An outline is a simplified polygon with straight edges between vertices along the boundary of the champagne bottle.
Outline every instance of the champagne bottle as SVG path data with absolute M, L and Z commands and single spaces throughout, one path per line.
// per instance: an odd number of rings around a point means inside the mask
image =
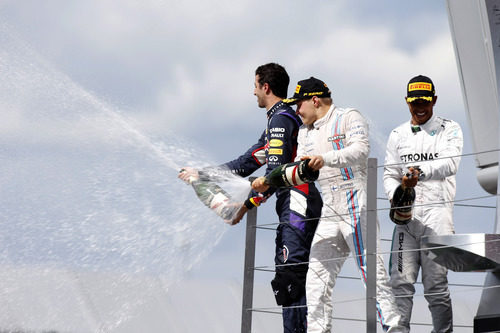
M 403 188 L 400 184 L 396 189 L 391 202 L 391 207 L 389 215 L 391 220 L 395 223 L 399 225 L 405 225 L 411 222 L 413 205 L 416 197 L 415 190 L 413 187 L 407 187 Z
M 236 212 L 237 207 L 230 204 L 231 200 L 229 194 L 216 184 L 208 179 L 207 177 L 197 177 L 191 176 L 188 181 L 188 182 L 193 188 L 199 200 L 213 211 L 219 216 L 225 220 L 229 220 Z M 184 173 L 184 170 L 179 171 Z
M 313 182 L 318 179 L 319 175 L 319 170 L 315 171 L 311 169 L 308 165 L 310 159 L 284 164 L 280 166 L 275 168 L 272 172 L 267 175 L 265 180 L 265 184 L 273 187 L 282 188 L 291 187 L 299 185 L 306 183 Z

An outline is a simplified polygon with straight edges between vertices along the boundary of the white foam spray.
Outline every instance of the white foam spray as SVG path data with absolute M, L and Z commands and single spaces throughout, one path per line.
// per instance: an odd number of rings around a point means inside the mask
M 133 283 L 139 275 L 159 278 L 164 289 L 180 278 L 210 252 L 228 228 L 221 219 L 199 202 L 190 186 L 186 186 L 176 177 L 180 167 L 185 165 L 196 166 L 210 165 L 208 156 L 177 135 L 168 135 L 154 139 L 143 133 L 116 108 L 104 102 L 56 70 L 17 38 L 7 26 L 0 26 L 0 111 L 3 117 L 0 130 L 0 265 L 12 267 L 37 267 L 31 271 L 44 272 L 48 269 L 74 272 L 118 275 L 117 283 Z M 87 311 L 89 319 L 106 332 L 127 320 L 141 303 L 140 297 L 121 292 L 113 295 L 116 306 L 107 310 Z M 46 327 L 72 330 L 60 324 L 66 320 L 54 308 L 54 313 L 47 314 L 37 328 Z M 227 188 L 237 200 L 248 192 L 248 182 L 234 177 Z M 16 286 L 0 286 L 0 299 L 8 299 L 11 309 L 22 308 L 22 300 L 17 303 L 12 292 Z M 18 322 L 5 309 L 0 314 L 3 327 L 29 327 L 28 321 Z M 96 308 L 82 297 L 87 309 Z M 79 294 L 86 295 L 85 286 Z M 10 279 L 14 283 L 20 279 Z

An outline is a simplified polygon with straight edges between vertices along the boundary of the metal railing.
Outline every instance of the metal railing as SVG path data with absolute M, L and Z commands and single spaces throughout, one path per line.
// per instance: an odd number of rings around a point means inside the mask
M 366 283 L 366 333 L 376 332 L 377 318 L 376 295 L 376 281 L 377 239 L 378 235 L 377 220 L 377 158 L 368 158 L 368 165 L 367 202 L 367 222 L 366 255 L 367 278 Z M 257 222 L 257 207 L 247 212 L 245 257 L 243 287 L 241 333 L 251 333 L 252 326 L 253 306 L 253 295 L 255 260 L 256 230 Z

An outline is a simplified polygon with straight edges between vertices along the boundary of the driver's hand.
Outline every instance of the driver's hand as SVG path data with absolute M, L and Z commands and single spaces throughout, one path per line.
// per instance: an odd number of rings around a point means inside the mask
M 231 225 L 235 225 L 239 223 L 245 214 L 247 213 L 248 209 L 244 204 L 241 204 L 241 206 L 237 212 L 235 214 L 231 220 L 224 220 L 224 222 Z
M 268 190 L 269 189 L 269 185 L 265 184 L 265 177 L 259 177 L 253 181 L 251 187 L 252 185 L 252 189 L 258 192 L 262 193 Z
M 419 172 L 418 170 L 412 167 L 408 168 L 408 173 L 403 176 L 402 181 L 402 185 L 403 189 L 406 188 L 410 187 L 414 187 L 417 185 Z
M 178 179 L 179 178 L 188 184 L 189 184 L 194 181 L 199 179 L 199 174 L 197 169 L 190 167 L 183 167 L 180 171 L 178 175 Z
M 313 155 L 315 156 L 305 156 L 301 157 L 301 160 L 311 159 L 310 160 L 308 164 L 308 168 L 309 166 L 313 171 L 317 171 L 321 169 L 324 165 L 324 160 L 322 156 L 318 155 Z

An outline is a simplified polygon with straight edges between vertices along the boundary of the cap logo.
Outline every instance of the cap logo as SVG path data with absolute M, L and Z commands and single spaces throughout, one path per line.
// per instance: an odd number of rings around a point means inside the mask
M 312 92 L 308 93 L 304 93 L 304 96 L 316 96 L 321 95 L 325 92 Z
M 297 94 L 300 92 L 301 86 L 302 85 L 297 85 L 295 91 L 296 95 Z
M 432 91 L 432 84 L 424 82 L 415 82 L 410 84 L 409 85 L 408 90 L 409 92 L 417 90 L 421 90 Z

